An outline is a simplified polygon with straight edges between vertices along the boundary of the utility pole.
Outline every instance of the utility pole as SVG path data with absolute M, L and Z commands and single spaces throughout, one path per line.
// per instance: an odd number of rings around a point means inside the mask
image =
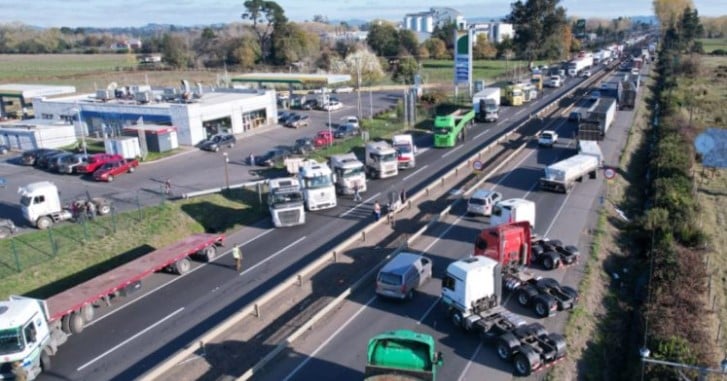
M 361 77 L 361 57 L 355 57 L 356 66 L 357 72 L 356 80 L 357 80 L 356 88 L 357 94 L 357 116 L 360 121 L 362 118 L 362 112 L 361 89 L 361 82 L 362 84 Z

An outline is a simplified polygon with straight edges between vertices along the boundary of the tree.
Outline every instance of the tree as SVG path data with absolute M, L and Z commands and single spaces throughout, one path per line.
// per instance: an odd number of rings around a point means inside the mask
M 406 29 L 401 29 L 403 30 L 398 31 L 398 37 L 400 48 L 400 54 L 411 55 L 416 56 L 418 52 L 418 40 L 414 32 Z
M 328 24 L 329 23 L 328 19 L 325 15 L 317 14 L 313 16 L 313 22 L 315 22 L 324 24 Z
M 367 39 L 367 43 L 378 56 L 387 57 L 394 57 L 398 55 L 399 51 L 399 44 L 398 33 L 393 24 L 383 21 L 377 21 L 372 24 L 369 31 Z
M 428 51 L 431 58 L 438 59 L 448 59 L 452 57 L 447 50 L 446 43 L 439 38 L 433 37 L 434 38 L 427 39 L 424 43 L 424 45 Z
M 679 23 L 681 46 L 684 49 L 689 52 L 698 52 L 699 49 L 694 50 L 696 39 L 699 38 L 704 33 L 704 29 L 701 23 L 696 9 L 692 10 L 689 6 L 684 10 Z
M 687 7 L 694 8 L 692 0 L 653 0 L 653 6 L 655 14 L 661 25 L 662 30 L 665 30 L 676 23 L 680 16 Z
M 450 21 L 434 27 L 433 31 L 430 38 L 437 38 L 444 42 L 447 50 L 453 53 L 454 45 L 454 39 L 457 27 L 455 21 Z
M 414 58 L 410 56 L 406 56 L 399 59 L 398 64 L 392 74 L 392 80 L 396 82 L 402 82 L 405 84 L 413 84 L 414 76 L 418 71 L 419 67 L 418 62 Z
M 260 56 L 258 43 L 252 37 L 245 37 L 236 40 L 236 44 L 231 51 L 229 59 L 230 62 L 239 64 L 242 69 L 250 70 L 254 67 L 259 56 Z
M 540 58 L 556 58 L 562 48 L 562 39 L 557 35 L 567 23 L 565 9 L 559 5 L 560 0 L 528 0 L 524 3 L 519 0 L 511 4 L 512 11 L 505 19 L 505 21 L 514 24 L 516 33 L 513 42 L 515 49 L 520 56 L 530 61 Z
M 272 41 L 271 58 L 272 63 L 276 65 L 289 65 L 293 63 L 313 58 L 319 50 L 319 39 L 317 35 L 307 32 L 295 23 L 288 23 L 277 27 L 273 35 Z
M 494 58 L 497 54 L 497 49 L 490 42 L 486 34 L 482 33 L 477 35 L 475 44 L 473 47 L 473 59 L 490 59 Z
M 346 56 L 345 59 L 336 58 L 331 61 L 330 69 L 336 73 L 342 73 L 351 75 L 352 79 L 357 86 L 359 82 L 357 77 L 360 72 L 361 77 L 360 82 L 363 84 L 370 84 L 378 81 L 384 77 L 384 71 L 378 58 L 373 52 L 367 49 L 363 49 Z
M 250 20 L 252 23 L 251 29 L 258 39 L 260 58 L 263 62 L 267 62 L 268 55 L 271 55 L 271 47 L 272 35 L 277 27 L 283 26 L 287 23 L 287 19 L 282 8 L 275 1 L 257 0 L 248 0 L 243 3 L 247 11 L 241 15 L 243 20 Z
M 188 49 L 183 38 L 179 36 L 166 33 L 162 39 L 161 51 L 165 62 L 173 67 L 179 68 L 186 67 L 189 62 L 189 58 Z

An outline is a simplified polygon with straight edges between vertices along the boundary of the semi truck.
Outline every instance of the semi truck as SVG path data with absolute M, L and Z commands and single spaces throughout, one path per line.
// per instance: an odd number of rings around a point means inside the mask
M 596 179 L 600 163 L 595 156 L 579 154 L 568 158 L 547 166 L 544 168 L 544 175 L 540 180 L 540 188 L 546 190 L 568 193 L 575 187 L 576 182 L 582 182 L 586 174 L 592 179 Z
M 410 134 L 399 134 L 392 137 L 393 146 L 397 153 L 398 169 L 413 168 L 416 166 L 416 157 L 417 148 L 414 142 L 413 136 Z
M 14 345 L 5 345 L 0 360 L 0 378 L 14 378 L 10 372 L 11 364 L 20 361 L 30 380 L 35 379 L 40 373 L 51 369 L 51 358 L 67 340 L 71 334 L 80 335 L 87 324 L 94 320 L 97 310 L 110 308 L 113 300 L 117 298 L 127 296 L 141 289 L 143 279 L 157 271 L 167 271 L 183 275 L 191 269 L 190 257 L 195 257 L 210 261 L 216 257 L 217 249 L 222 243 L 224 236 L 220 234 L 195 234 L 170 245 L 152 252 L 50 297 L 45 299 L 38 299 L 21 296 L 11 296 L 9 300 L 0 302 L 0 323 L 3 343 L 14 343 Z
M 617 88 L 617 97 L 619 108 L 620 110 L 629 109 L 633 109 L 635 105 L 637 91 L 637 87 L 633 81 L 626 80 L 622 81 L 619 81 Z
M 456 145 L 457 141 L 463 140 L 466 127 L 474 122 L 475 115 L 475 111 L 473 107 L 464 107 L 452 105 L 440 105 L 434 120 L 434 146 L 440 148 L 452 147 Z
M 502 96 L 500 87 L 489 87 L 473 95 L 473 104 L 476 114 L 476 120 L 482 122 L 496 122 L 499 117 L 500 102 Z
M 578 140 L 578 152 L 579 154 L 595 156 L 598 159 L 599 163 L 603 163 L 603 155 L 599 145 L 598 146 L 598 141 L 590 140 Z
M 288 178 L 277 178 L 269 180 L 268 185 L 269 190 L 268 195 L 268 206 L 274 227 L 286 227 L 300 225 L 305 223 L 305 219 L 304 196 L 298 180 L 293 176 Z
M 504 104 L 511 106 L 521 106 L 524 101 L 524 96 L 523 91 L 521 85 L 517 84 L 513 84 L 505 87 L 504 90 L 502 99 Z
M 76 218 L 81 211 L 88 211 L 91 204 L 95 215 L 105 215 L 111 213 L 111 202 L 105 198 L 97 197 L 73 200 L 67 207 L 61 204 L 59 189 L 55 184 L 49 181 L 41 181 L 28 184 L 19 188 L 21 209 L 24 219 L 34 226 L 41 230 L 49 228 L 55 223 Z
M 586 53 L 580 57 L 573 60 L 569 62 L 568 67 L 568 76 L 575 77 L 581 74 L 582 71 L 587 69 L 593 66 L 593 58 L 592 54 Z
M 299 169 L 298 178 L 304 197 L 306 209 L 311 211 L 327 209 L 333 208 L 337 206 L 335 183 L 335 177 L 329 166 L 324 163 L 320 163 L 314 160 L 306 160 Z
M 357 187 L 360 194 L 367 190 L 366 178 L 364 164 L 358 159 L 354 153 L 350 152 L 351 153 L 332 155 L 329 160 L 330 166 L 335 176 L 335 186 L 338 194 L 354 194 Z
M 369 177 L 376 178 L 386 178 L 398 175 L 398 168 L 397 151 L 385 141 L 375 141 L 373 142 L 368 142 L 365 147 L 365 170 Z
M 512 361 L 517 376 L 528 376 L 534 372 L 551 366 L 566 356 L 566 341 L 562 335 L 550 333 L 539 323 L 526 324 L 524 320 L 502 307 L 502 273 L 501 264 L 490 258 L 479 256 L 459 260 L 448 265 L 442 284 L 442 295 L 441 300 L 452 323 L 468 332 L 472 332 L 495 347 L 497 355 L 504 361 Z
M 585 140 L 600 140 L 604 139 L 607 132 L 614 120 L 616 111 L 616 100 L 612 98 L 601 98 L 594 109 L 584 118 L 578 123 L 578 138 Z
M 382 333 L 369 340 L 367 352 L 367 362 L 364 375 L 364 380 L 371 381 L 435 381 L 438 369 L 443 363 L 442 353 L 435 351 L 435 341 L 432 336 L 408 330 L 401 329 Z
M 489 226 L 496 226 L 509 223 L 525 221 L 529 222 L 530 226 L 534 228 L 535 224 L 535 220 L 536 210 L 534 202 L 526 199 L 516 198 L 497 201 L 493 207 L 489 222 Z

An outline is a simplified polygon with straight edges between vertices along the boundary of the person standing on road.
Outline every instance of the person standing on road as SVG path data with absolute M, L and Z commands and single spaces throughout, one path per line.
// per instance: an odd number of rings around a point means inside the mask
M 249 157 L 249 165 L 251 166 L 255 166 L 255 159 L 254 154 L 251 153 Z
M 239 244 L 235 244 L 235 245 L 232 250 L 232 255 L 235 261 L 235 266 L 236 270 L 239 274 L 240 270 L 241 272 L 242 254 Z
M 15 361 L 14 363 L 13 361 L 11 372 L 14 376 L 16 381 L 27 381 L 28 377 L 27 372 L 23 367 L 21 361 Z
M 376 221 L 378 221 L 380 219 L 381 215 L 381 207 L 378 201 L 379 200 L 375 201 L 373 209 L 375 220 Z
M 357 181 L 354 185 L 354 194 L 353 198 L 354 202 L 361 202 L 362 199 L 360 193 L 359 188 L 360 188 L 358 183 Z
M 400 199 L 402 206 L 407 203 L 407 196 L 406 189 L 404 188 L 402 188 L 400 194 Z

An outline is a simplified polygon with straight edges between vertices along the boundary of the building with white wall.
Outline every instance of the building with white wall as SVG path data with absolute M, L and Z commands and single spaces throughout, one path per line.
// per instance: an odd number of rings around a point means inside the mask
M 407 14 L 404 16 L 404 20 L 402 25 L 403 29 L 411 30 L 415 32 L 418 36 L 428 38 L 437 26 L 442 26 L 450 22 L 454 22 L 460 30 L 467 27 L 467 23 L 463 16 L 455 9 L 446 7 L 432 7 L 429 11 Z
M 470 26 L 474 31 L 474 36 L 473 43 L 476 42 L 477 35 L 481 34 L 485 34 L 490 42 L 496 43 L 500 43 L 506 38 L 512 39 L 514 36 L 514 30 L 512 24 L 497 22 L 491 23 L 481 23 L 473 24 Z
M 35 148 L 59 148 L 77 143 L 77 139 L 73 125 L 62 121 L 55 121 L 32 119 L 0 122 L 0 144 L 5 145 L 15 150 L 25 150 Z

